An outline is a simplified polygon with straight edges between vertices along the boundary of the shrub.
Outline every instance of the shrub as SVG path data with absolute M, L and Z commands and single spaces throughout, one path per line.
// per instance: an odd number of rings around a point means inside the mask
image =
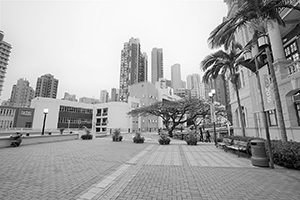
M 123 138 L 120 134 L 121 134 L 120 131 L 120 129 L 116 129 L 113 131 L 112 140 L 115 141 L 122 141 L 122 137 Z
M 82 136 L 81 134 L 81 139 L 86 140 L 90 140 L 94 137 L 90 134 L 83 134 Z
M 198 137 L 196 133 L 194 132 L 189 132 L 187 136 L 186 134 L 185 141 L 186 141 L 188 145 L 197 145 Z
M 133 137 L 133 142 L 136 143 L 144 143 L 145 138 L 141 136 L 141 133 L 137 132 L 134 138 Z
M 275 164 L 283 166 L 287 168 L 296 169 L 300 170 L 300 144 L 299 142 L 287 141 L 289 142 L 284 142 L 280 140 L 271 140 L 271 146 L 273 154 L 273 159 Z M 269 156 L 267 148 L 266 147 L 267 152 L 267 156 Z M 265 144 L 267 146 L 266 141 Z
M 168 134 L 161 133 L 160 138 L 158 140 L 159 144 L 164 145 L 169 145 L 171 140 L 167 135 Z
M 291 141 L 284 142 L 280 140 L 271 140 L 271 148 L 273 153 L 273 157 L 274 163 L 275 164 L 286 167 L 287 168 L 296 169 L 300 170 L 300 143 Z M 268 147 L 267 142 L 265 139 L 254 137 L 233 136 L 227 136 L 225 137 L 237 140 L 245 141 L 249 142 L 249 150 L 251 155 L 251 143 L 250 145 L 251 140 L 253 140 L 257 139 L 262 140 L 265 142 L 265 147 L 267 156 L 269 159 Z
M 84 128 L 84 129 L 86 133 L 87 134 L 84 134 L 80 137 L 84 140 L 91 140 L 93 137 L 94 136 L 90 134 L 90 130 L 85 127 Z

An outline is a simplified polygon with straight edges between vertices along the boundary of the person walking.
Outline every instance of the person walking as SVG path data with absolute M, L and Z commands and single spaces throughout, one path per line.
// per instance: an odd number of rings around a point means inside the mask
M 210 139 L 210 134 L 208 130 L 206 132 L 206 142 L 211 142 Z

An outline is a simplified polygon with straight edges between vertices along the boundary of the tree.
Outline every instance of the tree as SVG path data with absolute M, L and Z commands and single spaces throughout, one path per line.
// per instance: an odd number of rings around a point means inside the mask
M 192 120 L 200 115 L 196 112 L 193 111 L 197 110 L 201 110 L 204 105 L 203 100 L 195 99 L 181 99 L 183 100 L 173 101 L 163 101 L 157 102 L 151 105 L 137 108 L 129 112 L 128 115 L 135 116 L 145 116 L 149 115 L 161 117 L 170 137 L 172 137 L 174 129 L 180 124 L 187 122 L 188 120 Z
M 209 101 L 202 99 L 201 100 L 197 99 L 193 99 L 193 107 L 187 114 L 187 116 L 188 120 L 192 122 L 195 129 L 196 131 L 198 127 L 198 126 L 202 124 L 203 123 L 211 122 L 211 106 Z M 216 117 L 218 120 L 222 118 L 223 117 L 227 118 L 227 112 L 224 106 L 219 103 L 215 102 L 215 113 Z M 200 126 L 200 131 L 202 131 L 202 129 Z
M 220 50 L 205 57 L 201 62 L 200 66 L 204 72 L 203 79 L 204 82 L 208 82 L 211 79 L 216 79 L 220 75 L 224 75 L 228 70 L 230 77 L 230 82 L 234 85 L 234 89 L 236 93 L 238 106 L 239 115 L 241 123 L 242 133 L 245 137 L 245 121 L 242 112 L 242 108 L 239 93 L 239 81 L 238 83 L 239 75 L 237 72 L 237 67 L 240 65 L 250 69 L 254 68 L 255 66 L 245 61 L 240 57 L 243 53 L 243 49 L 241 45 L 237 43 L 233 43 L 231 50 L 227 53 L 222 50 Z
M 233 37 L 235 33 L 242 28 L 248 26 L 254 30 L 253 44 L 257 44 L 258 37 L 263 35 L 268 37 L 267 33 L 268 27 L 274 23 L 278 23 L 280 25 L 285 26 L 285 22 L 280 15 L 280 10 L 286 8 L 290 9 L 294 9 L 300 11 L 300 8 L 292 5 L 290 1 L 280 0 L 242 0 L 238 2 L 238 10 L 233 17 L 226 20 L 214 29 L 209 36 L 208 40 L 212 48 L 216 48 L 224 45 L 225 49 L 229 47 Z M 275 72 L 270 53 L 270 49 L 269 46 L 266 46 L 265 51 L 266 51 L 270 74 L 273 84 L 275 104 L 277 112 L 278 119 L 281 132 L 281 137 L 283 141 L 287 141 L 287 137 L 281 102 L 279 90 Z

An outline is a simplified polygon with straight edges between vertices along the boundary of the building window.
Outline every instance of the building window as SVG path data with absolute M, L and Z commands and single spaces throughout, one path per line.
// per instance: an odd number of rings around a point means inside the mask
M 31 128 L 32 124 L 32 122 L 26 122 L 25 127 L 26 128 Z
M 276 110 L 274 109 L 275 110 L 271 110 L 267 111 L 267 115 L 269 126 L 276 126 L 278 125 L 277 122 Z
M 299 127 L 300 125 L 300 102 L 295 102 L 295 106 L 296 114 Z
M 295 93 L 292 98 L 294 103 L 296 115 L 298 124 L 299 127 L 300 125 L 300 91 L 296 93 Z
M 298 60 L 300 58 L 297 44 L 296 41 L 298 40 L 296 40 L 294 41 L 290 44 L 285 47 L 284 50 L 286 58 L 286 59 L 296 61 L 294 60 Z

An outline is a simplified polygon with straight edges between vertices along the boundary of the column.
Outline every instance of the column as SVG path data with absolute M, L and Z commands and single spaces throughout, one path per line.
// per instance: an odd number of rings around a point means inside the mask
M 285 55 L 284 53 L 282 40 L 281 35 L 279 28 L 279 26 L 277 22 L 270 22 L 272 23 L 268 25 L 268 29 L 269 37 L 270 40 L 272 53 L 274 58 L 274 62 L 281 59 L 285 59 Z

